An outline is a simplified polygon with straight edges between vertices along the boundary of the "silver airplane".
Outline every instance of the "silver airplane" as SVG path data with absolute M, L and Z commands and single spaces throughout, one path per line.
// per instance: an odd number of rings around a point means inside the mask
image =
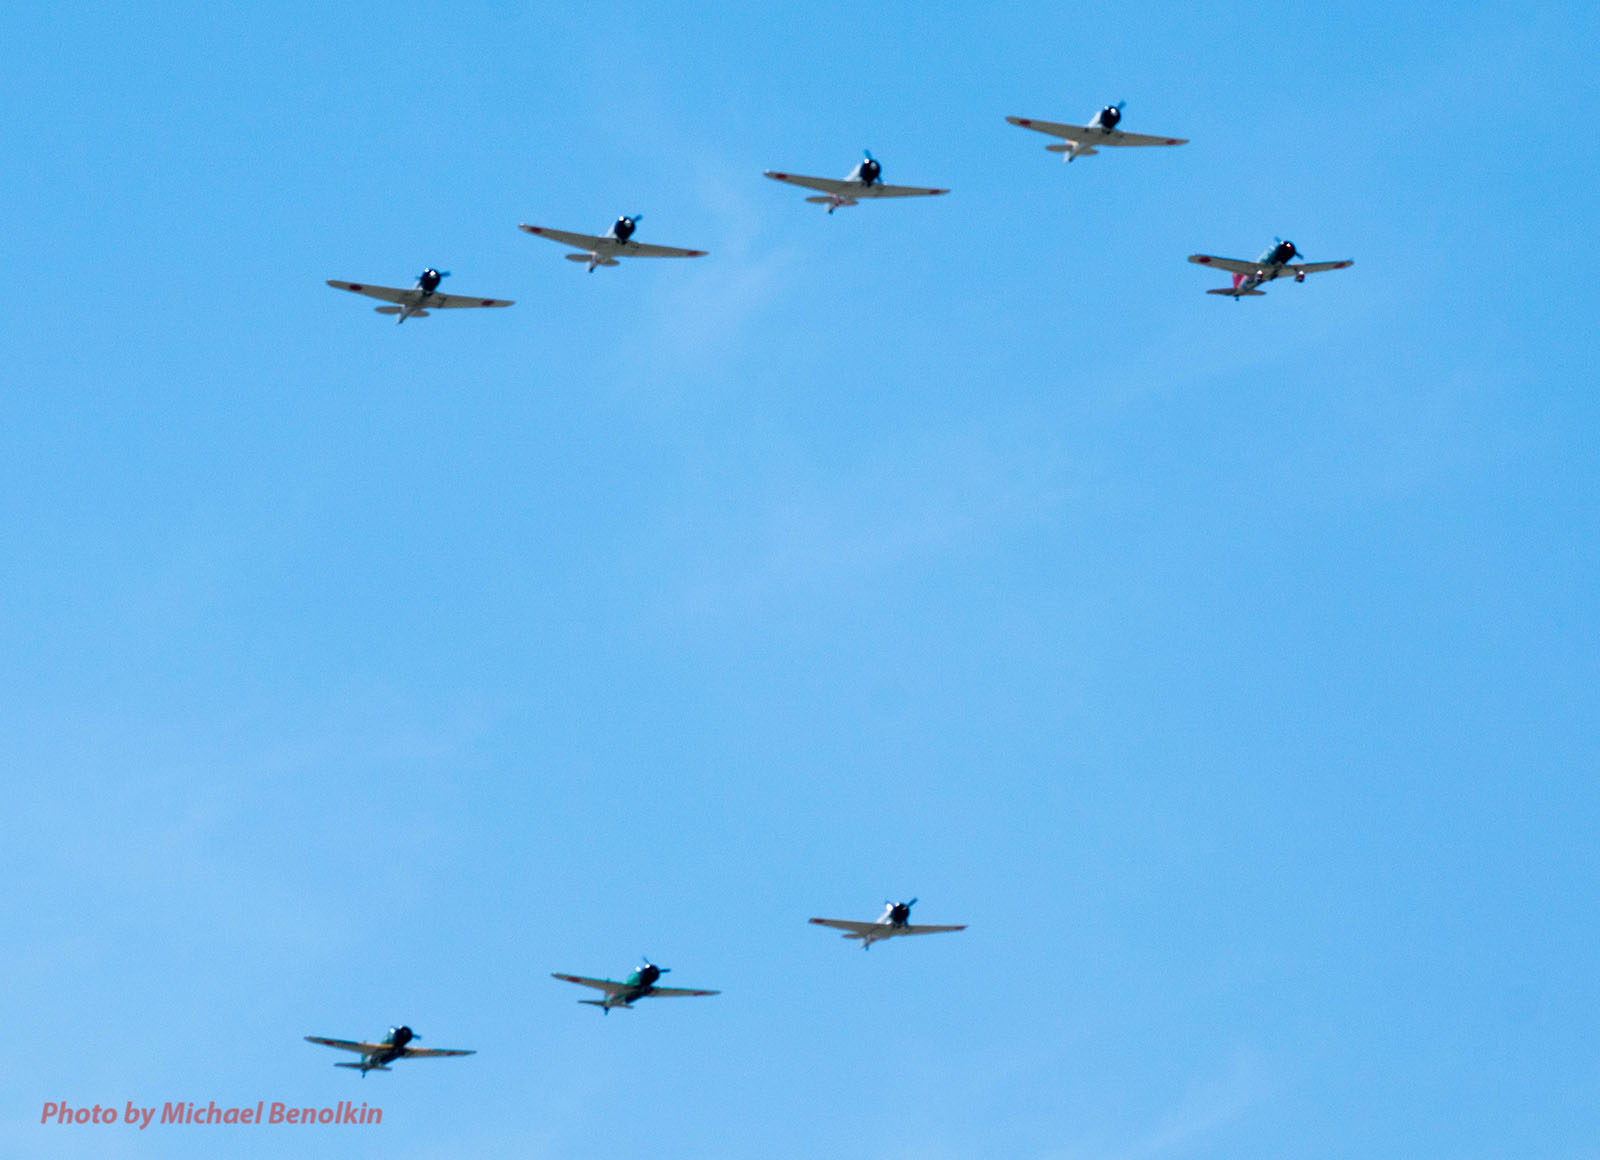
M 405 289 L 327 279 L 328 286 L 386 301 L 392 304 L 375 308 L 378 313 L 397 316 L 397 323 L 402 323 L 409 317 L 427 317 L 431 309 L 509 307 L 514 301 L 443 294 L 437 288 L 443 278 L 450 276 L 449 272 L 430 268 L 423 271 L 412 288 Z
M 1117 129 L 1125 102 L 1114 105 L 1105 106 L 1095 114 L 1085 127 L 1011 116 L 1005 118 L 1011 124 L 1061 138 L 1066 143 L 1046 145 L 1046 150 L 1064 154 L 1064 161 L 1071 162 L 1075 157 L 1095 155 L 1098 147 L 1173 146 L 1187 143 L 1187 139 L 1130 134 Z
M 869 949 L 874 942 L 901 936 L 949 932 L 965 930 L 966 925 L 909 925 L 910 910 L 918 900 L 914 898 L 908 902 L 886 902 L 884 912 L 876 922 L 861 922 L 822 918 L 810 918 L 809 923 L 844 930 L 843 938 L 863 941 L 863 949 Z
M 362 1057 L 359 1062 L 338 1062 L 335 1066 L 360 1070 L 363 1078 L 368 1071 L 376 1070 L 388 1071 L 390 1063 L 403 1058 L 422 1058 L 472 1055 L 476 1051 L 447 1049 L 429 1049 L 410 1046 L 413 1041 L 420 1039 L 407 1025 L 391 1028 L 384 1039 L 376 1043 L 309 1036 L 304 1037 L 308 1042 L 359 1053 Z
M 935 196 L 949 193 L 948 189 L 885 185 L 881 179 L 882 166 L 868 151 L 864 151 L 864 159 L 843 179 L 812 177 L 770 170 L 763 173 L 770 179 L 820 191 L 822 195 L 805 198 L 808 203 L 827 205 L 830 216 L 837 208 L 857 205 L 863 199 Z
M 1195 264 L 1217 268 L 1232 274 L 1232 287 L 1209 289 L 1208 294 L 1231 296 L 1236 300 L 1244 296 L 1263 296 L 1264 292 L 1256 288 L 1263 284 L 1285 276 L 1292 276 L 1296 283 L 1302 283 L 1307 274 L 1347 268 L 1353 265 L 1353 260 L 1309 263 L 1294 263 L 1292 259 L 1301 256 L 1292 242 L 1277 238 L 1274 245 L 1253 262 L 1201 254 L 1190 255 L 1188 261 Z
M 603 235 L 586 235 L 526 224 L 518 226 L 522 231 L 573 247 L 582 252 L 563 255 L 570 261 L 586 263 L 589 274 L 598 266 L 613 267 L 619 265 L 618 257 L 697 257 L 707 255 L 705 251 L 639 243 L 631 239 L 643 214 L 620 216 Z

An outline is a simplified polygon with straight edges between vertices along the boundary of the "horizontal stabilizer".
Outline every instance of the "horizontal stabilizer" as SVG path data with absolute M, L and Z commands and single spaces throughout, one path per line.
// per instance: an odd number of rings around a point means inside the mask
M 812 196 L 804 199 L 808 203 L 824 205 L 852 206 L 858 204 L 855 200 L 848 198 L 836 199 L 832 197 L 822 196 Z
M 393 305 L 376 307 L 375 311 L 381 314 L 390 315 L 396 315 L 401 313 L 402 307 Z
M 1052 144 L 1045 146 L 1047 151 L 1058 153 L 1067 153 L 1073 151 L 1073 146 L 1069 144 Z M 1076 149 L 1075 156 L 1088 156 L 1097 154 L 1098 150 L 1090 145 L 1079 145 Z
M 587 1005 L 592 1005 L 606 1008 L 608 1005 L 606 1001 L 596 1000 L 579 1000 L 578 1002 Z M 631 1007 L 625 1004 L 620 1004 L 615 1006 L 619 1009 L 631 1009 Z
M 378 1070 L 387 1071 L 391 1070 L 388 1066 L 364 1066 L 360 1063 L 348 1062 L 341 1062 L 334 1065 L 340 1067 L 361 1070 Z
M 1265 296 L 1264 292 L 1257 290 L 1241 290 L 1237 291 L 1226 288 L 1219 288 L 1206 291 L 1209 294 L 1224 295 L 1236 297 L 1249 296 Z

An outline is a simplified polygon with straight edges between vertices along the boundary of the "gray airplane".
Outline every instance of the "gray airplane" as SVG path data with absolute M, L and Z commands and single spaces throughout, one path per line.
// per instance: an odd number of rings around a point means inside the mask
M 918 900 L 914 898 L 908 902 L 886 902 L 884 912 L 876 922 L 861 922 L 822 918 L 810 918 L 810 923 L 846 931 L 843 937 L 862 941 L 863 949 L 869 950 L 874 942 L 901 936 L 960 931 L 966 929 L 966 925 L 909 925 L 910 910 Z
M 1075 157 L 1096 155 L 1097 147 L 1174 146 L 1187 143 L 1187 139 L 1131 134 L 1117 128 L 1125 101 L 1105 106 L 1092 117 L 1087 125 L 1080 126 L 1012 116 L 1005 118 L 1011 124 L 1063 139 L 1064 143 L 1045 146 L 1048 151 L 1061 153 L 1069 164 Z
M 397 323 L 402 323 L 409 317 L 427 317 L 432 309 L 507 307 L 514 305 L 513 301 L 445 294 L 437 290 L 439 283 L 451 274 L 430 268 L 423 271 L 412 288 L 405 289 L 327 279 L 328 286 L 386 301 L 392 304 L 375 308 L 378 313 L 397 316 Z

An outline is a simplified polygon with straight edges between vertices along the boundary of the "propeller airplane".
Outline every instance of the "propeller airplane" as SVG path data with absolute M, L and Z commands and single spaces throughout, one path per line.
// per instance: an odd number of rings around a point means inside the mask
M 1209 289 L 1208 294 L 1232 296 L 1236 301 L 1243 296 L 1263 296 L 1264 292 L 1256 288 L 1262 284 L 1291 274 L 1296 283 L 1302 283 L 1307 274 L 1347 268 L 1353 265 L 1353 260 L 1294 264 L 1293 259 L 1301 256 L 1292 242 L 1275 238 L 1275 244 L 1253 262 L 1201 254 L 1189 255 L 1188 262 L 1217 268 L 1232 274 L 1232 287 Z
M 821 918 L 810 918 L 809 923 L 844 930 L 843 938 L 863 941 L 863 949 L 869 950 L 874 942 L 901 936 L 960 931 L 966 929 L 966 925 L 909 925 L 910 910 L 918 900 L 914 898 L 908 902 L 885 902 L 885 912 L 873 923 Z
M 431 309 L 506 307 L 513 305 L 514 301 L 444 294 L 437 291 L 441 279 L 451 276 L 449 272 L 430 268 L 423 271 L 413 288 L 404 289 L 327 279 L 328 286 L 383 300 L 392 304 L 375 308 L 378 313 L 397 316 L 397 323 L 402 323 L 409 317 L 427 317 Z
M 1070 163 L 1075 157 L 1095 155 L 1098 151 L 1097 146 L 1116 147 L 1141 146 L 1174 146 L 1186 143 L 1188 139 L 1130 134 L 1117 129 L 1125 102 L 1120 101 L 1115 105 L 1108 105 L 1099 110 L 1084 127 L 1012 116 L 1005 118 L 1011 124 L 1061 138 L 1066 143 L 1046 145 L 1046 150 L 1064 154 L 1064 161 Z
M 389 1064 L 399 1059 L 474 1055 L 472 1050 L 432 1049 L 409 1046 L 421 1037 L 406 1026 L 391 1028 L 384 1039 L 376 1043 L 307 1036 L 307 1042 L 359 1053 L 362 1057 L 359 1062 L 338 1062 L 335 1066 L 360 1070 L 362 1077 L 370 1070 L 390 1071 Z
M 864 159 L 842 180 L 804 176 L 769 170 L 763 174 L 770 179 L 820 191 L 823 196 L 812 196 L 805 199 L 808 203 L 827 205 L 830 216 L 839 207 L 857 205 L 861 199 L 889 198 L 944 195 L 950 191 L 945 189 L 886 185 L 882 182 L 882 164 L 864 149 Z
M 518 226 L 522 231 L 576 248 L 580 252 L 563 255 L 570 261 L 586 263 L 591 274 L 597 266 L 615 267 L 621 257 L 697 257 L 707 255 L 704 251 L 638 243 L 631 240 L 643 214 L 620 216 L 604 235 L 592 236 L 525 224 Z
M 689 997 L 718 995 L 720 991 L 663 987 L 655 986 L 658 979 L 671 969 L 656 966 L 646 958 L 641 966 L 623 981 L 593 978 L 557 973 L 551 975 L 557 979 L 598 989 L 606 993 L 602 1000 L 579 1000 L 580 1003 L 597 1006 L 607 1015 L 612 1008 L 630 1009 L 633 1002 L 644 997 Z

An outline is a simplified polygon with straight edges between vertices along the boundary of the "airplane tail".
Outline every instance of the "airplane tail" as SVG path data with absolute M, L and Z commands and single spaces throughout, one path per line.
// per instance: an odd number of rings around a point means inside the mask
M 374 310 L 379 313 L 392 316 L 401 313 L 402 307 L 394 305 L 378 306 Z
M 1224 295 L 1235 297 L 1250 296 L 1265 296 L 1265 292 L 1257 290 L 1235 290 L 1231 288 L 1216 288 L 1205 291 L 1209 294 Z
M 581 1004 L 597 1006 L 607 1011 L 611 1009 L 632 1009 L 626 1004 L 610 1004 L 605 1001 L 597 1000 L 577 1000 Z
M 1076 157 L 1095 155 L 1099 152 L 1092 145 L 1080 143 L 1076 145 L 1069 143 L 1067 144 L 1052 144 L 1045 146 L 1047 151 L 1066 154 L 1065 160 L 1069 161 Z
M 612 267 L 619 265 L 619 261 L 613 258 L 595 256 L 588 253 L 568 253 L 563 256 L 568 260 L 583 263 L 590 263 L 594 265 Z
M 392 1070 L 386 1066 L 365 1066 L 361 1063 L 347 1062 L 338 1062 L 333 1066 L 360 1070 L 364 1073 L 369 1070 L 378 1070 L 387 1071 Z

